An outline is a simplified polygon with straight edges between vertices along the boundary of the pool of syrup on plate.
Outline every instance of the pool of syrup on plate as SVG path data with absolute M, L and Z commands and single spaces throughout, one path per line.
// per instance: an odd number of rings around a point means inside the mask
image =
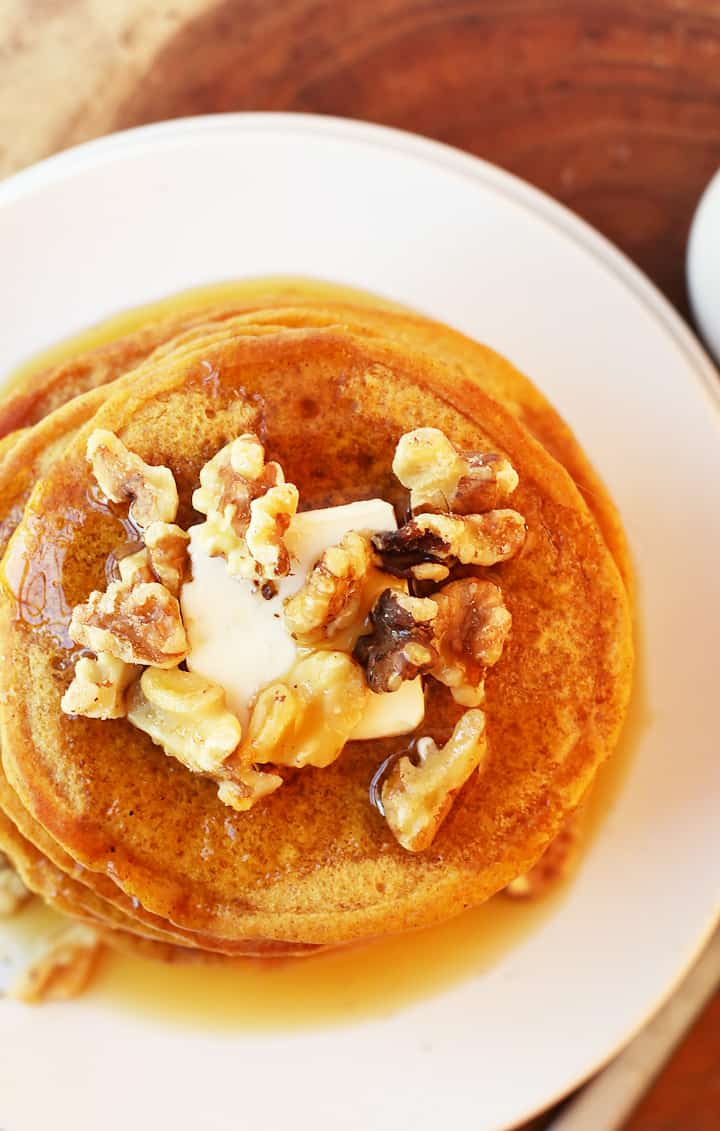
M 492 967 L 515 947 L 528 941 L 544 922 L 559 911 L 571 877 L 537 901 L 510 899 L 502 894 L 440 926 L 299 959 L 275 960 L 237 959 L 229 963 L 167 964 L 119 953 L 109 953 L 87 996 L 92 1000 L 134 1013 L 140 1011 L 159 1019 L 233 1029 L 283 1029 L 343 1023 L 382 1016 L 447 989 Z M 289 277 L 276 277 L 200 287 L 117 316 L 35 356 L 13 374 L 8 387 L 86 350 L 101 346 L 156 319 L 234 302 L 261 305 L 263 295 L 282 295 L 291 306 L 293 296 L 378 304 L 378 298 L 353 288 Z M 586 804 L 582 825 L 583 851 L 588 852 L 619 794 L 632 756 L 649 718 L 638 664 L 631 707 L 618 750 L 599 773 Z M 21 933 L 31 938 L 33 925 L 47 921 L 37 910 L 20 913 Z

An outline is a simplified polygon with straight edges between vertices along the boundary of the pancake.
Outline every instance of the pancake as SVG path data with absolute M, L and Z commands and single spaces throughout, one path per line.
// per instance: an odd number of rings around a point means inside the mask
M 233 319 L 235 327 L 243 321 L 296 327 L 341 325 L 357 334 L 379 336 L 452 366 L 458 375 L 477 384 L 514 414 L 573 477 L 596 520 L 630 592 L 632 588 L 632 570 L 627 543 L 619 515 L 605 487 L 567 424 L 531 381 L 499 354 L 442 324 L 359 292 L 348 297 L 347 290 L 309 281 L 271 285 L 260 281 L 240 287 L 242 298 L 221 308 L 208 307 L 176 314 L 66 362 L 25 378 L 0 410 L 0 438 L 8 429 L 32 424 L 69 399 L 116 379 L 168 344 L 190 339 L 212 325 Z M 344 297 L 333 297 L 336 290 Z
M 146 909 L 186 928 L 228 939 L 264 938 L 312 943 L 333 943 L 437 921 L 487 897 L 532 864 L 586 788 L 617 735 L 627 699 L 631 660 L 628 608 L 620 577 L 572 480 L 523 427 L 461 373 L 379 339 L 334 328 L 239 333 L 230 323 L 178 352 L 170 348 L 139 376 L 128 376 L 47 471 L 30 499 L 6 568 L 15 577 L 25 545 L 28 569 L 43 568 L 46 587 L 59 582 L 66 610 L 102 581 L 105 557 L 118 539 L 117 518 L 92 506 L 83 447 L 93 427 L 109 428 L 150 462 L 166 462 L 176 475 L 182 499 L 181 522 L 191 518 L 189 500 L 201 465 L 230 437 L 252 426 L 266 429 L 270 456 L 280 460 L 307 508 L 398 493 L 389 469 L 394 445 L 401 432 L 428 422 L 441 427 L 462 447 L 499 449 L 509 455 L 521 477 L 515 501 L 531 531 L 524 554 L 496 569 L 515 623 L 510 647 L 488 678 L 488 722 L 493 755 L 482 778 L 466 787 L 431 850 L 418 858 L 402 852 L 366 802 L 371 773 L 395 742 L 351 743 L 333 767 L 298 772 L 278 794 L 248 814 L 227 814 L 210 785 L 174 764 L 124 721 L 102 723 L 61 717 L 58 701 L 70 677 L 62 633 L 31 626 L 9 592 L 3 609 L 4 682 L 3 763 L 13 787 L 30 813 L 74 858 L 118 884 Z M 435 688 L 423 730 L 443 742 L 457 714 L 445 693 Z

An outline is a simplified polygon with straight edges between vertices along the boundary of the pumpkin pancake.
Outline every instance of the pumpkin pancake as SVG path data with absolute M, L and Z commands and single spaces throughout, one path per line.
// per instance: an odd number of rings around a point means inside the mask
M 100 877 L 97 877 L 97 880 L 101 880 L 104 878 Z M 120 892 L 118 892 L 118 894 L 122 899 L 122 896 Z M 118 889 L 115 889 L 115 891 L 118 891 Z M 61 848 L 60 851 L 61 853 Z M 111 886 L 112 888 L 112 883 Z
M 164 332 L 159 335 L 156 328 L 154 328 L 154 337 L 147 335 L 138 343 L 139 347 L 136 353 L 128 349 L 127 343 L 120 343 L 120 348 L 118 352 L 119 359 L 126 358 L 133 358 L 141 355 L 143 345 L 154 344 L 162 337 Z M 82 382 L 88 380 L 88 375 L 92 375 L 92 367 L 85 363 L 79 366 L 79 370 L 78 379 L 82 388 Z M 298 320 L 297 315 L 293 312 L 284 312 L 283 315 L 287 324 L 296 324 Z M 178 319 L 171 319 L 167 321 L 166 331 L 170 332 L 178 328 Z M 103 355 L 100 359 L 102 368 L 106 374 L 108 370 L 107 361 L 107 351 L 99 351 Z M 67 367 L 61 368 L 60 377 L 64 377 L 66 381 L 72 377 L 72 372 Z M 313 316 L 313 320 L 321 324 L 328 322 L 328 316 L 324 313 L 319 319 L 316 312 Z M 228 317 L 228 312 L 224 311 L 213 316 L 219 319 Z M 56 385 L 53 395 L 57 400 L 58 396 L 58 386 L 56 381 Z M 122 895 L 117 888 L 115 888 L 116 896 L 122 899 Z M 91 376 L 90 384 L 96 383 L 97 378 Z M 100 882 L 104 877 L 98 876 L 93 878 Z M 56 852 L 62 856 L 62 850 L 56 847 Z M 32 820 L 29 815 L 25 815 L 27 820 Z M 473 343 L 466 343 L 471 347 L 475 344 Z M 433 324 L 423 323 L 427 326 L 431 326 Z M 25 462 L 24 467 L 29 466 Z M 358 313 L 355 308 L 354 313 Z M 115 885 L 110 884 L 111 888 Z M 265 314 L 264 317 L 270 317 Z M 69 389 L 69 385 L 65 387 Z M 460 336 L 455 335 L 456 338 Z
M 330 944 L 435 922 L 487 897 L 530 866 L 577 803 L 617 736 L 629 692 L 631 657 L 628 605 L 621 579 L 571 478 L 516 420 L 458 370 L 370 336 L 339 329 L 242 331 L 230 321 L 221 329 L 165 354 L 110 388 L 107 401 L 51 465 L 33 492 L 4 564 L 8 582 L 3 605 L 3 763 L 11 783 L 27 810 L 76 861 L 110 878 L 147 910 L 189 929 L 232 940 L 259 938 Z M 58 704 L 71 676 L 64 639 L 70 607 L 104 582 L 105 559 L 118 542 L 118 516 L 97 506 L 85 458 L 86 440 L 95 427 L 110 429 L 146 460 L 171 467 L 181 493 L 180 523 L 192 520 L 190 497 L 201 467 L 228 439 L 248 429 L 258 430 L 309 508 L 375 496 L 398 499 L 389 465 L 400 434 L 427 423 L 442 428 L 459 447 L 502 451 L 521 475 L 514 501 L 530 531 L 523 554 L 493 570 L 514 619 L 511 641 L 486 682 L 491 757 L 482 775 L 467 784 L 431 849 L 417 856 L 401 850 L 367 800 L 368 783 L 382 758 L 407 740 L 350 743 L 337 763 L 325 769 L 296 771 L 280 791 L 247 814 L 234 813 L 219 803 L 213 785 L 174 763 L 124 720 L 103 721 L 63 717 Z M 445 690 L 433 685 L 422 732 L 444 742 L 459 712 Z M 54 596 L 58 615 L 28 605 L 27 582 Z
M 346 288 L 336 288 L 346 296 L 332 301 L 333 287 L 308 281 L 271 285 L 260 280 L 255 285 L 245 284 L 241 287 L 242 299 L 223 307 L 209 307 L 170 316 L 69 361 L 24 379 L 0 410 L 0 432 L 30 424 L 73 397 L 116 379 L 166 345 L 190 339 L 215 323 L 232 322 L 273 323 L 290 327 L 341 325 L 359 335 L 379 336 L 448 364 L 508 408 L 571 474 L 596 520 L 629 590 L 632 586 L 632 571 L 627 543 L 619 515 L 605 487 L 569 427 L 533 383 L 496 352 L 442 324 L 388 302 L 359 294 L 348 299 Z

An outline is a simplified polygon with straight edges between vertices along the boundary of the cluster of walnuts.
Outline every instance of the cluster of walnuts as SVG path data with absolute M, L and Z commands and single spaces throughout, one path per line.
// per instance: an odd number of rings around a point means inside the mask
M 142 549 L 118 561 L 118 578 L 74 608 L 69 629 L 72 640 L 96 654 L 77 660 L 74 677 L 61 701 L 64 713 L 103 719 L 126 717 L 192 771 L 216 780 L 221 801 L 244 811 L 283 783 L 279 775 L 258 772 L 250 761 L 238 754 L 242 733 L 239 721 L 226 707 L 224 688 L 179 666 L 188 654 L 188 643 L 178 598 L 187 567 L 189 535 L 175 523 L 179 497 L 171 470 L 147 464 L 111 432 L 96 429 L 88 439 L 87 454 L 96 482 L 107 498 L 116 503 L 128 502 L 130 516 L 142 540 Z M 283 477 L 278 465 L 265 464 L 263 448 L 255 436 L 246 435 L 226 446 L 203 470 L 194 503 L 208 517 L 202 534 L 209 540 L 223 536 L 230 554 L 243 539 L 239 533 L 254 522 L 272 528 L 272 537 L 255 539 L 259 552 L 278 564 L 282 555 L 267 546 L 280 544 L 292 514 L 280 518 L 276 487 Z M 243 569 L 261 575 L 262 563 L 243 550 Z M 233 462 L 256 477 L 247 480 L 233 468 Z M 258 509 L 269 494 L 272 499 L 263 511 Z
M 400 529 L 379 533 L 353 531 L 321 554 L 298 591 L 284 602 L 285 624 L 302 651 L 291 675 L 262 689 L 253 701 L 245 740 L 238 719 L 226 708 L 223 688 L 181 667 L 189 649 L 178 598 L 185 574 L 189 535 L 175 523 L 179 498 L 171 470 L 147 464 L 111 432 L 95 430 L 86 450 L 97 484 L 111 501 L 124 502 L 143 542 L 139 550 L 118 561 L 118 577 L 73 610 L 69 634 L 95 655 L 80 658 L 61 705 L 66 713 L 104 719 L 126 717 L 192 771 L 214 779 L 222 802 L 243 811 L 282 785 L 282 776 L 261 766 L 326 766 L 337 757 L 365 711 L 372 693 L 393 693 L 407 680 L 428 674 L 448 687 L 455 700 L 468 709 L 442 750 L 428 739 L 418 741 L 416 762 L 404 757 L 393 765 L 381 789 L 385 816 L 398 842 L 413 852 L 428 847 L 460 787 L 485 758 L 484 680 L 487 669 L 499 659 L 512 622 L 497 585 L 473 574 L 450 579 L 455 567 L 486 567 L 511 558 L 523 544 L 526 526 L 520 513 L 503 506 L 519 480 L 509 461 L 498 454 L 459 452 L 439 429 L 420 428 L 400 438 L 392 469 L 410 493 L 412 516 Z M 200 550 L 224 558 L 231 575 L 263 586 L 289 574 L 291 561 L 284 537 L 298 506 L 298 493 L 276 462 L 266 462 L 263 445 L 254 434 L 244 434 L 223 447 L 202 469 L 192 505 L 206 518 L 193 532 Z
M 370 613 L 372 631 L 358 639 L 353 654 L 365 666 L 369 686 L 376 692 L 394 691 L 404 680 L 426 673 L 448 687 L 455 701 L 468 708 L 442 750 L 429 739 L 418 740 L 415 761 L 405 756 L 393 764 L 382 786 L 381 801 L 387 822 L 401 845 L 412 852 L 428 848 L 459 790 L 474 770 L 482 766 L 487 753 L 484 713 L 479 708 L 484 700 L 485 671 L 499 660 L 512 623 L 497 584 L 473 575 L 446 581 L 455 566 L 490 566 L 509 559 L 524 545 L 525 521 L 517 511 L 502 506 L 519 482 L 511 462 L 496 453 L 460 453 L 438 428 L 420 428 L 401 437 L 396 450 L 392 470 L 410 493 L 412 517 L 400 530 L 374 535 L 370 542 L 382 569 L 413 584 L 423 583 L 425 596 L 414 596 L 389 588 L 383 591 Z M 428 593 L 428 584 L 438 587 Z

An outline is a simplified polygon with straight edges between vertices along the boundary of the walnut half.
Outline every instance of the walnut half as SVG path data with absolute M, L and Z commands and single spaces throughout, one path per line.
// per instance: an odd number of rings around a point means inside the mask
M 504 604 L 501 589 L 489 581 L 471 577 L 461 579 L 446 585 L 432 596 L 438 610 L 434 625 L 434 645 L 437 657 L 429 673 L 449 688 L 454 699 L 463 706 L 479 706 L 484 700 L 484 677 L 487 669 L 499 660 L 513 620 Z
M 326 549 L 309 572 L 302 587 L 285 602 L 284 611 L 285 622 L 292 635 L 304 644 L 315 643 L 330 638 L 353 621 L 359 612 L 364 584 L 372 565 L 372 554 L 368 538 L 351 530 L 338 545 Z
M 402 484 L 411 491 L 411 505 L 413 512 L 450 512 L 458 514 L 480 513 L 497 507 L 509 497 L 518 485 L 518 476 L 509 460 L 499 454 L 490 452 L 465 452 L 458 450 L 440 429 L 424 426 L 403 435 L 398 442 L 393 462 L 393 471 Z
M 105 592 L 93 591 L 84 604 L 77 605 L 73 610 L 69 630 L 72 640 L 96 653 L 107 653 L 128 664 L 150 665 L 162 668 L 173 668 L 186 657 L 188 646 L 178 601 L 164 586 L 156 582 L 132 584 L 122 580 L 109 584 Z
M 129 517 L 142 531 L 155 521 L 172 523 L 176 517 L 178 506 L 178 494 L 173 474 L 167 467 L 148 465 L 136 454 L 130 451 L 113 432 L 97 428 L 89 437 L 86 451 L 95 479 L 107 498 L 116 503 L 129 501 Z
M 221 802 L 239 811 L 247 811 L 257 802 L 281 786 L 283 779 L 275 774 L 258 772 L 239 751 L 242 729 L 239 720 L 225 707 L 225 689 L 200 675 L 178 669 L 168 671 L 148 668 L 130 695 L 128 718 L 132 724 L 149 735 L 153 742 L 162 747 L 166 754 L 177 759 L 190 771 L 212 778 L 218 785 L 218 797 Z
M 224 446 L 200 471 L 200 486 L 193 494 L 194 508 L 206 516 L 206 521 L 196 528 L 197 544 L 210 556 L 224 556 L 232 576 L 252 579 L 269 579 L 286 576 L 290 568 L 290 558 L 283 537 L 298 505 L 297 487 L 285 481 L 282 469 L 277 462 L 265 462 L 263 445 L 255 434 L 246 433 Z
M 439 514 L 424 514 L 412 519 L 396 531 L 373 534 L 372 543 L 383 569 L 397 576 L 427 579 L 426 567 L 428 563 L 443 566 L 446 577 L 450 566 L 457 565 L 490 566 L 510 558 L 523 546 L 526 529 L 522 515 L 512 509 L 497 509 L 482 514 L 462 516 Z
M 149 735 L 154 742 L 192 771 L 203 774 L 216 774 L 240 742 L 242 732 L 239 720 L 225 707 L 225 693 L 222 687 L 195 673 L 178 669 L 166 670 L 147 668 L 129 696 L 128 718 L 132 724 Z
M 475 770 L 483 765 L 487 752 L 484 712 L 475 708 L 466 712 L 457 723 L 452 735 L 444 747 L 439 748 L 431 738 L 420 738 L 416 744 L 418 763 L 414 764 L 409 757 L 403 757 L 393 765 L 382 787 L 381 797 L 385 820 L 402 847 L 411 852 L 422 852 L 430 846 L 439 828 L 451 809 L 455 796 Z
M 373 631 L 358 638 L 352 655 L 365 669 L 368 685 L 372 691 L 378 693 L 397 691 L 403 682 L 431 669 L 437 658 L 433 645 L 433 626 L 438 610 L 434 600 L 412 597 L 395 588 L 387 588 L 381 593 L 370 614 Z
M 269 685 L 258 694 L 249 720 L 247 744 L 242 750 L 248 762 L 260 764 L 270 762 L 280 765 L 299 767 L 308 766 L 325 767 L 337 758 L 361 718 L 370 694 L 361 669 L 346 653 L 335 651 L 318 651 L 299 661 L 284 680 Z

